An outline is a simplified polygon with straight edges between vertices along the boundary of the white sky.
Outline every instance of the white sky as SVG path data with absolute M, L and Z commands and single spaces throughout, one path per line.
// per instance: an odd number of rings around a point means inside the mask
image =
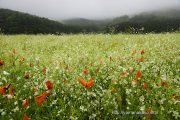
M 100 19 L 112 17 L 116 17 L 127 14 L 132 14 L 141 12 L 146 11 L 150 11 L 164 8 L 179 7 L 180 9 L 180 0 L 0 0 L 0 8 L 6 8 L 10 9 L 24 12 L 44 17 L 47 17 L 51 19 L 64 19 L 82 17 L 80 18 L 96 19 Z

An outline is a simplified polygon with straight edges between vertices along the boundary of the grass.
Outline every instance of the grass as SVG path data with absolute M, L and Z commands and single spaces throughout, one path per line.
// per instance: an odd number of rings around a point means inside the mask
M 61 36 L 51 35 L 0 35 L 0 60 L 5 62 L 0 67 L 0 88 L 12 84 L 4 93 L 0 94 L 0 119 L 5 120 L 9 119 L 14 120 L 23 119 L 24 113 L 33 120 L 60 119 L 179 119 L 180 117 L 180 69 L 180 35 L 175 33 L 169 34 L 158 34 L 136 35 L 121 34 L 115 35 L 102 34 L 76 35 L 65 35 Z M 50 96 L 47 96 L 42 105 L 38 105 L 35 100 L 35 97 L 46 91 L 50 92 Z M 87 80 L 94 78 L 92 87 L 87 87 L 79 82 L 78 77 Z M 53 89 L 48 89 L 45 82 L 49 80 L 53 82 Z M 28 96 L 28 107 L 23 107 L 22 104 Z M 9 90 L 14 87 L 14 90 L 10 95 Z M 137 75 L 139 71 L 142 75 Z M 85 66 L 87 68 L 84 74 Z

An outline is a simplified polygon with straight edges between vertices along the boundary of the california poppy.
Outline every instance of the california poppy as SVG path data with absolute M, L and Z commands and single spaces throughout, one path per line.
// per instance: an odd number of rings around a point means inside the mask
M 43 67 L 42 71 L 45 75 L 46 73 L 46 67 Z
M 7 85 L 9 86 L 4 86 L 0 87 L 0 94 L 2 94 L 9 88 L 11 84 Z
M 136 74 L 136 80 L 139 80 L 141 76 L 141 71 L 139 69 Z
M 1 88 L 0 86 L 0 94 L 3 94 L 7 89 L 7 87 L 6 86 L 2 86 Z
M 148 85 L 145 81 L 143 84 L 143 88 L 146 89 L 148 88 Z
M 91 77 L 89 80 L 88 82 L 87 80 L 87 82 L 80 77 L 78 77 L 79 82 L 83 85 L 83 86 L 88 88 L 93 86 L 93 80 L 95 80 Z
M 35 97 L 35 101 L 38 105 L 42 105 L 42 104 L 45 100 L 47 95 L 48 96 L 49 96 L 49 92 L 47 91 L 45 92 L 40 95 Z
M 83 74 L 87 74 L 88 72 L 88 67 L 86 65 L 85 68 L 83 72 L 85 73 Z
M 144 55 L 145 51 L 144 53 L 144 50 L 141 50 L 141 55 Z
M 6 63 L 4 61 L 0 59 L 0 66 L 4 65 Z
M 24 113 L 23 120 L 30 120 L 30 118 L 25 114 L 27 113 Z
M 9 94 L 11 94 L 12 95 L 14 91 L 14 87 L 11 87 L 10 91 L 9 89 Z
M 23 101 L 22 105 L 23 107 L 27 107 L 29 103 L 29 100 L 27 96 L 26 99 Z
M 46 86 L 49 90 L 53 88 L 53 84 L 51 80 L 47 80 L 49 81 L 45 82 Z

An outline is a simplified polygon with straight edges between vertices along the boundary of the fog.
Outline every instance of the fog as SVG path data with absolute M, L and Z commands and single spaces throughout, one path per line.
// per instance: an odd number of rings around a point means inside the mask
M 0 0 L 0 8 L 6 8 L 23 12 L 31 14 L 49 18 L 52 19 L 60 19 L 79 18 L 96 19 L 100 19 L 116 17 L 123 15 L 129 15 L 142 12 L 149 11 L 153 11 L 153 10 L 169 8 L 180 7 L 180 0 Z

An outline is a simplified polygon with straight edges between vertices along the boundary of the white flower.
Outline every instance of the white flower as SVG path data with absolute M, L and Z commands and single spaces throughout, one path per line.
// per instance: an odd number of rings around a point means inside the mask
M 179 118 L 180 118 L 179 112 L 175 111 L 173 111 L 173 115 L 176 119 Z
M 15 112 L 19 111 L 19 108 L 17 107 L 15 108 L 11 111 Z
M 141 101 L 139 102 L 144 102 L 144 98 L 145 100 L 144 96 L 140 96 L 139 100 Z
M 5 96 L 9 99 L 15 98 L 14 97 L 14 96 L 10 94 L 9 94 Z
M 5 75 L 9 75 L 11 74 L 6 71 L 3 71 L 3 74 Z
M 6 114 L 6 112 L 4 110 L 1 114 L 2 116 Z
M 15 103 L 14 101 L 14 105 L 17 105 L 18 104 L 17 100 Z
M 130 94 L 131 93 L 131 89 L 126 89 L 126 94 Z
M 142 111 L 146 110 L 145 109 L 145 106 L 141 106 L 140 109 Z

